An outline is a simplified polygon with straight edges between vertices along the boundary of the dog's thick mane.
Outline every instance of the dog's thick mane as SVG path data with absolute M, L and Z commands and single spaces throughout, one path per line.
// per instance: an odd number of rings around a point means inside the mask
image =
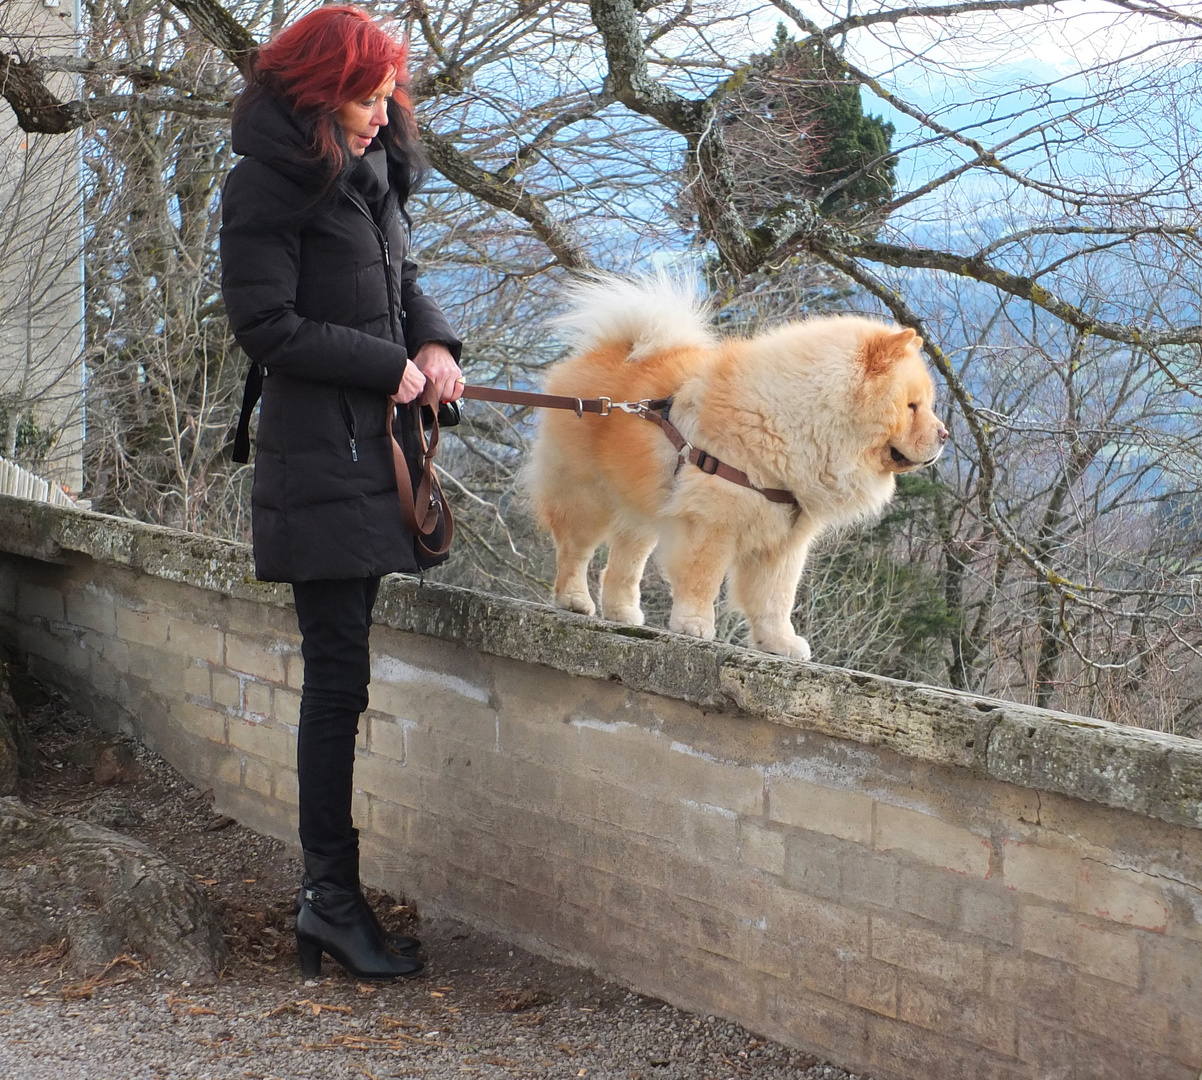
M 710 325 L 711 315 L 708 306 L 699 298 L 694 285 L 663 274 L 637 279 L 598 274 L 578 281 L 568 289 L 569 310 L 551 321 L 575 350 L 586 352 L 604 346 L 620 345 L 628 350 L 627 359 L 633 363 L 664 349 L 711 347 L 717 339 Z

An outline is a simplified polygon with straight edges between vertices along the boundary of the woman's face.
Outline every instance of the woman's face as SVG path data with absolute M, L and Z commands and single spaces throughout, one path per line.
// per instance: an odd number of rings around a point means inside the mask
M 391 73 L 367 98 L 347 103 L 335 111 L 335 119 L 346 135 L 353 155 L 359 157 L 364 154 L 381 127 L 387 124 L 386 103 L 396 87 L 395 73 Z

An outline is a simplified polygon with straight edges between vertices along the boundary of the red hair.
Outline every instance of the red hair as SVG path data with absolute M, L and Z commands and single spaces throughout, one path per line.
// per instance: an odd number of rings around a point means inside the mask
M 337 172 L 345 161 L 346 151 L 332 114 L 345 104 L 366 98 L 392 75 L 398 82 L 393 95 L 407 128 L 412 126 L 412 107 L 401 85 L 406 77 L 407 43 L 353 4 L 320 7 L 285 28 L 258 52 L 255 64 L 255 81 L 278 88 L 299 111 L 315 114 L 316 122 L 314 148 L 318 156 L 333 163 Z

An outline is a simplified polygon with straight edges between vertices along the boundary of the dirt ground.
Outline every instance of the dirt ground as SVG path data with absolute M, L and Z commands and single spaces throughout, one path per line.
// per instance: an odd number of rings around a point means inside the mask
M 201 884 L 221 919 L 231 954 L 218 985 L 199 988 L 165 978 L 138 956 L 121 957 L 88 979 L 62 969 L 63 949 L 49 948 L 0 964 L 0 1076 L 8 1080 L 221 1078 L 368 1077 L 613 1077 L 625 1080 L 718 1080 L 747 1076 L 856 1080 L 848 1074 L 717 1018 L 693 1016 L 577 969 L 552 962 L 449 919 L 423 919 L 404 899 L 368 893 L 385 925 L 423 938 L 428 968 L 420 977 L 389 984 L 360 984 L 327 958 L 321 979 L 304 982 L 299 975 L 290 923 L 301 862 L 282 845 L 215 813 L 208 797 L 143 748 L 131 745 L 117 782 L 101 784 L 79 750 L 97 735 L 88 721 L 48 698 L 29 713 L 39 746 L 39 774 L 23 795 L 28 804 L 53 814 L 79 816 L 113 828 L 162 851 Z

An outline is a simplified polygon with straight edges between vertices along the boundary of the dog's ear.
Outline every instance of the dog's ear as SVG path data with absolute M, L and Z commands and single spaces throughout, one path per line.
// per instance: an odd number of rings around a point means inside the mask
M 885 374 L 900 360 L 904 358 L 910 348 L 919 349 L 923 341 L 912 328 L 905 328 L 898 331 L 883 330 L 872 335 L 865 340 L 860 358 L 861 363 L 867 377 L 872 378 Z

